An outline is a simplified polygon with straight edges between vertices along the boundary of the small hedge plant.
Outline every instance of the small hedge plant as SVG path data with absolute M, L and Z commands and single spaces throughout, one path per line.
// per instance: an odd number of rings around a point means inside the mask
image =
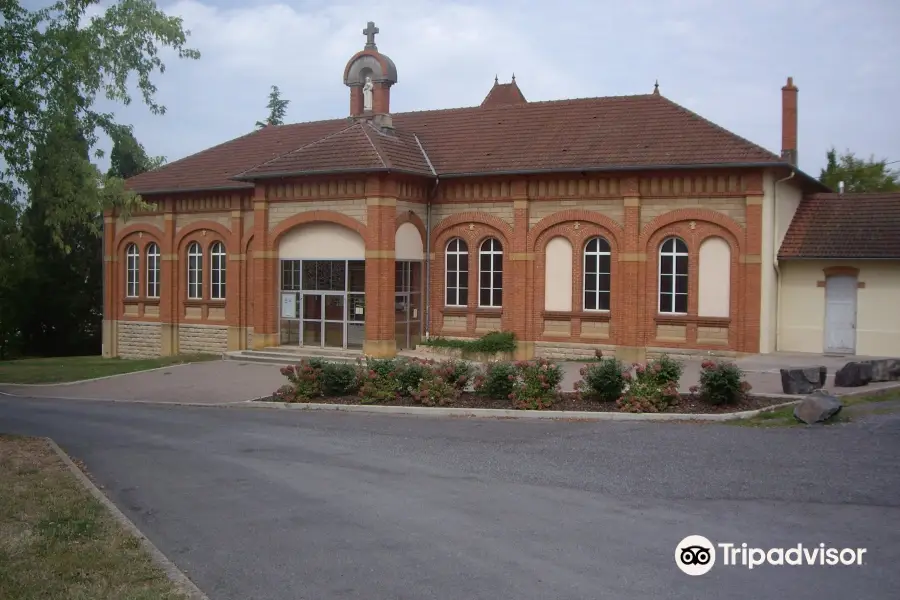
M 439 337 L 430 338 L 421 342 L 424 346 L 459 349 L 464 353 L 486 353 L 491 354 L 503 352 L 513 352 L 516 348 L 516 339 L 514 334 L 510 332 L 491 332 L 479 338 L 472 340 L 466 340 L 450 339 Z
M 752 387 L 744 378 L 744 372 L 733 363 L 725 361 L 704 360 L 701 364 L 700 385 L 691 387 L 691 394 L 698 394 L 701 399 L 713 405 L 733 405 L 744 399 Z
M 628 367 L 620 361 L 614 358 L 600 358 L 599 362 L 582 367 L 580 373 L 583 379 L 575 384 L 575 389 L 587 397 L 593 398 L 603 402 L 615 402 L 621 397 L 625 390 L 628 382 L 631 378 Z

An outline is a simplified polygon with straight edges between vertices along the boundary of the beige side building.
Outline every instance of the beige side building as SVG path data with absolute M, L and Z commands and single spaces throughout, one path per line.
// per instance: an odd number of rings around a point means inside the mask
M 900 193 L 884 194 L 820 194 L 804 198 L 794 215 L 780 250 L 777 263 L 781 276 L 777 292 L 780 296 L 777 329 L 777 348 L 784 351 L 874 356 L 900 356 Z

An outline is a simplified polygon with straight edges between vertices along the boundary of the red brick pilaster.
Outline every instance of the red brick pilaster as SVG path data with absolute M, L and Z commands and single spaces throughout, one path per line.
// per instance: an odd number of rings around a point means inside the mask
M 379 357 L 390 357 L 396 354 L 394 301 L 395 283 L 395 247 L 397 191 L 394 182 L 370 177 L 366 184 L 367 206 L 366 270 L 365 283 L 366 305 L 364 353 L 368 356 Z
M 742 304 L 740 308 L 741 320 L 738 324 L 739 335 L 738 344 L 741 351 L 756 353 L 760 349 L 762 274 L 761 266 L 763 227 L 763 198 L 762 175 L 748 177 L 746 197 L 746 235 L 740 275 L 743 285 Z
M 531 291 L 534 285 L 534 252 L 528 252 L 529 204 L 526 180 L 517 180 L 512 183 L 511 192 L 514 207 L 512 236 L 510 247 L 507 251 L 508 260 L 504 266 L 503 330 L 514 332 L 517 338 L 517 359 L 528 359 L 534 355 L 534 347 L 535 333 L 533 329 L 533 319 L 528 318 L 534 312 L 534 295 Z M 517 290 L 527 290 L 523 295 Z
M 179 286 L 180 279 L 178 275 L 179 265 L 176 244 L 176 225 L 175 200 L 170 198 L 164 201 L 164 208 L 163 239 L 161 240 L 160 289 L 159 317 L 161 325 L 161 355 L 170 355 L 179 353 L 177 324 L 179 320 L 178 310 Z
M 226 277 L 226 297 L 225 314 L 228 327 L 228 350 L 238 350 L 246 348 L 246 325 L 242 320 L 246 295 L 242 293 L 241 286 L 243 279 L 243 269 L 246 258 L 241 252 L 240 242 L 243 229 L 243 215 L 241 211 L 241 197 L 236 195 L 232 202 L 231 221 L 231 236 L 226 250 L 228 258 Z
M 624 233 L 621 246 L 618 283 L 622 288 L 618 296 L 620 300 L 619 309 L 620 314 L 611 316 L 615 322 L 614 341 L 620 349 L 617 354 L 624 360 L 643 360 L 645 356 L 645 349 L 653 334 L 649 330 L 646 315 L 650 309 L 648 305 L 652 300 L 640 282 L 644 280 L 649 263 L 646 251 L 640 247 L 640 189 L 638 177 L 630 177 L 621 181 L 621 192 L 623 196 L 624 216 Z
M 122 292 L 118 288 L 119 284 L 116 276 L 119 264 L 117 260 L 118 254 L 115 244 L 116 236 L 116 223 L 113 211 L 109 210 L 104 212 L 104 223 L 103 232 L 104 240 L 103 275 L 105 286 L 103 302 L 102 343 L 102 355 L 107 358 L 117 356 L 116 308 L 117 299 Z
M 278 330 L 276 307 L 276 295 L 277 278 L 273 278 L 276 274 L 274 264 L 277 260 L 277 250 L 270 248 L 268 225 L 269 207 L 264 185 L 256 185 L 253 202 L 254 214 L 254 230 L 252 247 L 253 273 L 253 289 L 249 291 L 254 295 L 253 325 L 254 329 L 254 347 L 259 348 L 278 344 L 277 334 Z

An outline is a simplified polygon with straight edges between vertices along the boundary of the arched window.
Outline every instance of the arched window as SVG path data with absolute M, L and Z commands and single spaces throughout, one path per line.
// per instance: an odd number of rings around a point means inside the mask
M 686 314 L 688 310 L 688 250 L 684 241 L 678 238 L 671 237 L 664 240 L 660 247 L 659 258 L 659 313 Z
M 160 298 L 160 254 L 158 245 L 155 243 L 150 243 L 147 247 L 147 298 Z
M 139 296 L 139 253 L 137 245 L 133 243 L 128 245 L 126 252 L 126 296 L 134 298 Z
M 454 238 L 447 245 L 445 264 L 446 282 L 445 305 L 450 306 L 467 306 L 468 302 L 468 246 L 462 239 Z
M 210 298 L 222 300 L 226 299 L 226 254 L 224 245 L 220 242 L 214 242 L 210 249 Z
M 493 238 L 489 238 L 482 243 L 479 252 L 479 271 L 480 275 L 479 288 L 479 306 L 486 307 L 502 307 L 502 288 L 503 254 L 501 242 Z
M 200 244 L 196 242 L 192 242 L 188 248 L 188 263 L 187 267 L 188 283 L 188 299 L 202 299 L 202 271 L 203 261 L 202 250 Z
M 610 288 L 611 254 L 610 246 L 607 240 L 601 237 L 594 237 L 587 242 L 584 249 L 584 279 L 583 284 L 584 302 L 583 306 L 584 310 L 595 310 L 606 311 L 610 310 Z

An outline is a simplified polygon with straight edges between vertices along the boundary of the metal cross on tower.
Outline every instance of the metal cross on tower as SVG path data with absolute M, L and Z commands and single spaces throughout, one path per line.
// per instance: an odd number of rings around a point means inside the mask
M 367 42 L 364 48 L 368 50 L 373 50 L 377 49 L 375 42 L 375 34 L 379 33 L 379 29 L 375 26 L 374 22 L 369 21 L 367 25 L 366 29 L 363 30 L 363 34 L 367 36 Z

